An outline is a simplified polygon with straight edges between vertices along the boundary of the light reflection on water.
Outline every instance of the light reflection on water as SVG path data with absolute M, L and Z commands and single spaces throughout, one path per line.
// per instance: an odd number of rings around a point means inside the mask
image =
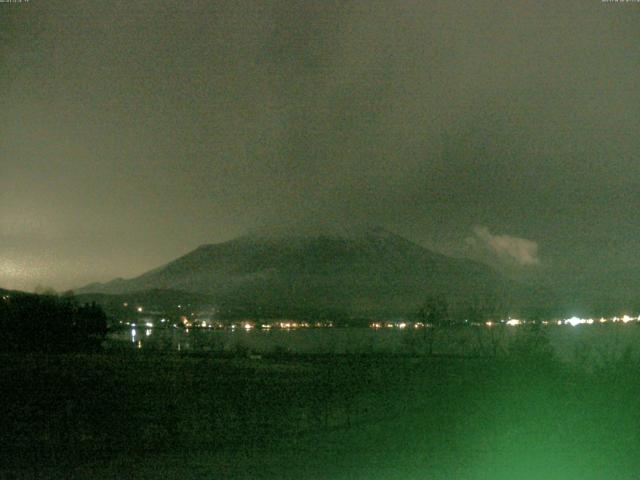
M 424 330 L 413 330 L 354 328 L 273 329 L 269 330 L 255 329 L 193 329 L 145 328 L 143 337 L 142 329 L 133 327 L 129 330 L 111 333 L 107 341 L 107 348 L 117 348 L 128 343 L 135 348 L 159 351 L 229 352 L 255 352 L 259 353 L 280 352 L 309 353 L 421 353 L 425 351 Z M 576 327 L 556 326 L 545 328 L 546 335 L 556 354 L 565 361 L 573 361 L 577 358 L 596 362 L 618 357 L 630 348 L 632 355 L 640 355 L 640 325 L 588 325 Z M 496 345 L 506 350 L 519 328 L 494 329 L 469 327 L 440 332 L 434 340 L 434 353 L 465 355 L 487 354 Z M 496 332 L 501 332 L 496 339 Z

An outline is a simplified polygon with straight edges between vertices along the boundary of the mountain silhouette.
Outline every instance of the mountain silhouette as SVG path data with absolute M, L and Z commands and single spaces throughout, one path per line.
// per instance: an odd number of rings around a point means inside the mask
M 280 315 L 327 310 L 345 312 L 351 315 L 402 314 L 415 311 L 425 298 L 434 295 L 445 296 L 452 305 L 463 305 L 471 299 L 493 296 L 515 298 L 520 287 L 487 266 L 465 259 L 449 257 L 429 250 L 398 235 L 379 227 L 335 228 L 272 226 L 257 229 L 245 235 L 223 243 L 202 245 L 188 254 L 132 279 L 117 279 L 103 284 L 97 283 L 78 289 L 77 293 L 123 294 L 151 290 L 169 290 L 205 294 L 219 304 L 254 312 L 269 312 Z

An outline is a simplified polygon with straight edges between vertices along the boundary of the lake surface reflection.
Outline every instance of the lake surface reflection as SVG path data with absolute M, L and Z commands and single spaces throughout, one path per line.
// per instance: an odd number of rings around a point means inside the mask
M 284 352 L 308 354 L 379 353 L 418 354 L 426 352 L 430 333 L 422 329 L 318 328 L 253 330 L 158 328 L 137 327 L 109 333 L 106 348 L 124 348 L 160 351 L 211 352 L 234 352 L 258 354 Z M 555 353 L 564 361 L 576 361 L 597 363 L 615 361 L 623 355 L 640 358 L 640 325 L 609 324 L 605 325 L 555 326 L 541 327 Z M 433 352 L 437 354 L 470 356 L 487 355 L 508 350 L 522 327 L 499 326 L 495 327 L 464 327 L 438 331 L 433 338 Z

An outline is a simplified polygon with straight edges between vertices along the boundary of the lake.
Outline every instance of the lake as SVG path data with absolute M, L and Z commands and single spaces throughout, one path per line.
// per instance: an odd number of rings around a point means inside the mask
M 279 352 L 310 354 L 378 353 L 420 354 L 425 352 L 432 332 L 422 329 L 374 328 L 311 328 L 262 330 L 258 329 L 212 329 L 150 328 L 136 327 L 110 333 L 106 345 L 107 349 L 139 349 L 159 351 L 210 352 L 249 352 L 257 354 Z M 564 362 L 599 363 L 619 360 L 625 353 L 638 358 L 640 342 L 640 325 L 635 323 L 625 324 L 543 326 L 541 330 L 555 353 Z M 433 353 L 442 355 L 483 356 L 507 351 L 526 326 L 499 326 L 489 327 L 462 327 L 438 330 L 433 337 Z

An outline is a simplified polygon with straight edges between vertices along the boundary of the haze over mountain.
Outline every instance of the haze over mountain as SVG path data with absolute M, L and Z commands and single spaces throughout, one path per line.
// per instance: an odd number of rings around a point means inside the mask
M 362 315 L 412 313 L 430 295 L 442 295 L 459 308 L 478 298 L 500 298 L 511 303 L 522 300 L 523 288 L 484 265 L 465 259 L 454 258 L 433 252 L 406 239 L 379 227 L 360 226 L 351 228 L 311 225 L 297 226 L 283 225 L 257 229 L 250 233 L 224 243 L 202 245 L 193 251 L 167 264 L 132 279 L 116 279 L 105 284 L 95 283 L 79 289 L 79 293 L 121 294 L 155 289 L 174 290 L 210 295 L 215 302 L 234 308 L 244 308 L 250 311 L 289 314 L 297 312 L 336 311 Z

